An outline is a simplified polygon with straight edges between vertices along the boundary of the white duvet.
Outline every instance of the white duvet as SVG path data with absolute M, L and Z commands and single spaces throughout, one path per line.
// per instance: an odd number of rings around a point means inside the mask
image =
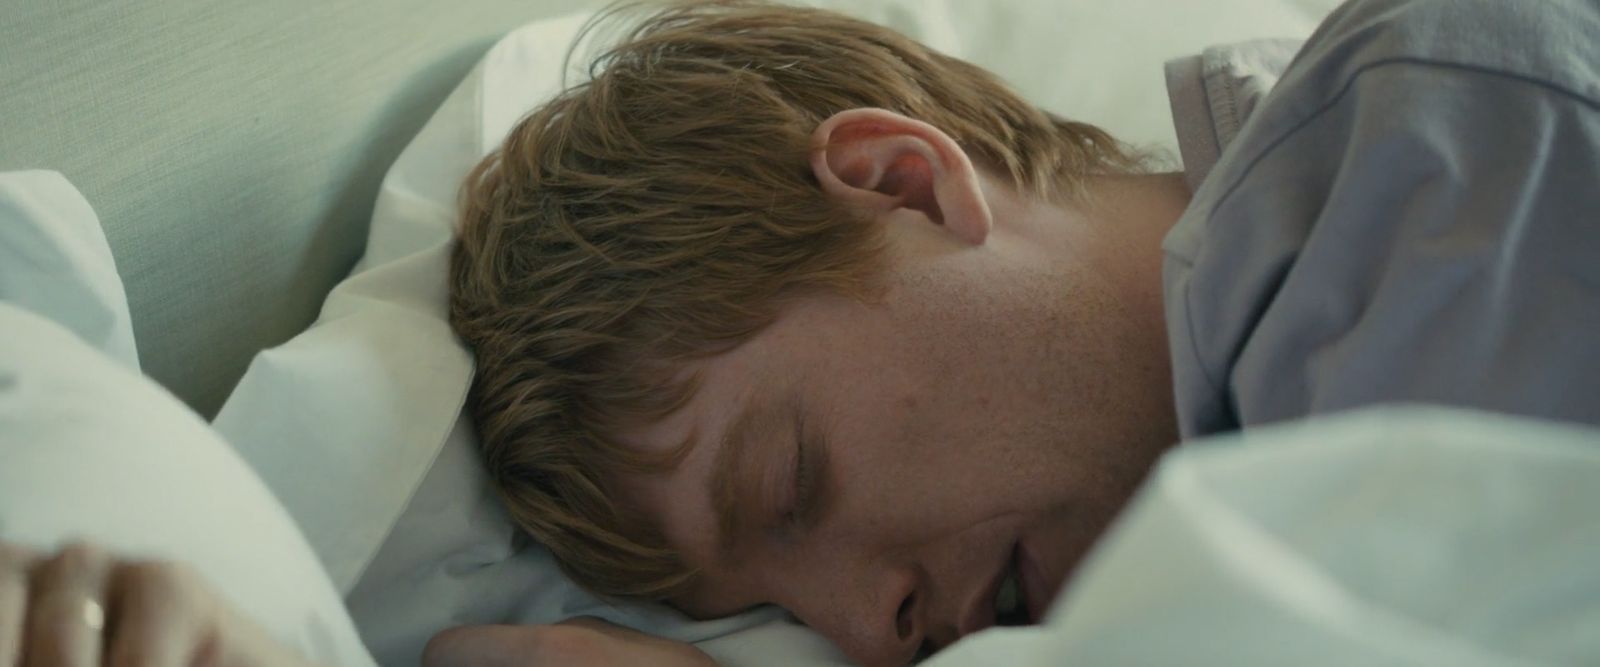
M 984 632 L 934 660 L 936 665 L 1431 665 L 1600 664 L 1600 451 L 1600 430 L 1421 405 L 1373 409 L 1186 444 L 1168 455 L 1041 627 Z

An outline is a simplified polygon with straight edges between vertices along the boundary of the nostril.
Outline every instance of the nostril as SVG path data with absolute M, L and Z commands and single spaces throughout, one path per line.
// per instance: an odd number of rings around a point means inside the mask
M 902 640 L 910 639 L 915 630 L 914 615 L 916 596 L 916 592 L 912 591 L 904 598 L 897 611 L 897 635 Z

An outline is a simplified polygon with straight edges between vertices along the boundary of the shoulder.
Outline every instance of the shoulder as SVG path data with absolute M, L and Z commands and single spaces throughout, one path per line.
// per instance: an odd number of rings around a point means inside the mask
M 1426 166 L 1430 155 L 1445 163 L 1482 163 L 1492 144 L 1505 144 L 1513 133 L 1532 139 L 1549 133 L 1540 129 L 1556 124 L 1591 126 L 1600 121 L 1600 38 L 1600 0 L 1353 0 L 1332 14 L 1308 41 L 1223 156 L 1194 201 L 1219 206 L 1248 191 L 1252 197 L 1263 194 L 1245 186 L 1255 181 L 1282 186 L 1282 178 L 1259 178 L 1263 175 L 1331 180 L 1352 169 L 1390 170 L 1399 161 Z M 1196 224 L 1170 238 L 1169 250 L 1192 249 Z M 1300 188 L 1272 190 L 1279 196 L 1298 197 L 1307 194 Z
M 1591 99 L 1600 99 L 1600 39 L 1600 0 L 1351 0 L 1330 14 L 1308 41 L 1290 71 L 1328 89 L 1347 82 L 1368 70 L 1383 65 L 1449 67 L 1482 74 L 1518 77 L 1568 89 Z
M 1549 0 L 1356 0 L 1329 17 L 1223 155 L 1166 241 L 1168 321 L 1181 414 L 1192 433 L 1385 399 L 1438 400 L 1569 418 L 1591 416 L 1592 409 L 1563 398 L 1559 388 L 1594 387 L 1600 362 L 1551 364 L 1557 354 L 1578 349 L 1580 334 L 1600 325 L 1600 303 L 1553 286 L 1594 283 L 1600 242 L 1586 227 L 1600 201 L 1590 176 L 1600 169 L 1600 44 L 1600 2 Z M 1527 376 L 1523 389 L 1486 384 L 1484 380 Z M 1507 329 L 1505 322 L 1552 322 Z M 1425 337 L 1450 344 L 1417 345 Z

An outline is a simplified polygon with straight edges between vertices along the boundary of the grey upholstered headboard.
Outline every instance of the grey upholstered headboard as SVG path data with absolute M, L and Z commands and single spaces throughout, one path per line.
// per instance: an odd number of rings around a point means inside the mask
M 128 293 L 143 369 L 207 417 L 214 414 L 256 351 L 285 341 L 312 322 L 327 291 L 343 277 L 361 253 L 373 198 L 385 169 L 456 83 L 498 36 L 525 22 L 600 3 L 587 0 L 0 0 L 0 169 L 37 168 L 60 170 L 81 189 L 99 214 Z

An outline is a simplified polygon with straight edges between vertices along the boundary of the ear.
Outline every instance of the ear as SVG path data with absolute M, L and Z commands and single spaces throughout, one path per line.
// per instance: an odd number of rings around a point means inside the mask
M 876 216 L 905 207 L 919 212 L 964 242 L 974 246 L 983 244 L 994 223 L 977 172 L 968 156 L 950 136 L 933 126 L 884 109 L 860 108 L 839 112 L 822 123 L 813 134 L 811 166 L 826 195 Z

